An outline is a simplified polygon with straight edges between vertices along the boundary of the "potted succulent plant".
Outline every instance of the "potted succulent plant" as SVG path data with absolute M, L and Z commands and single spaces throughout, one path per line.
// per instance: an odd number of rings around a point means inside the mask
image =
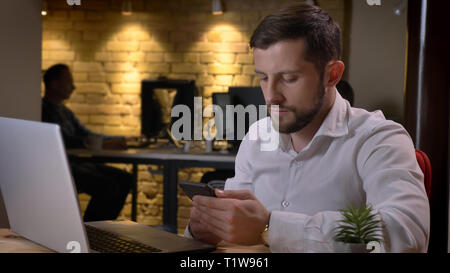
M 375 246 L 380 245 L 382 240 L 381 234 L 382 228 L 382 222 L 376 213 L 374 213 L 371 205 L 365 205 L 359 208 L 356 208 L 350 205 L 347 209 L 340 211 L 344 219 L 338 221 L 338 225 L 335 230 L 335 235 L 334 239 L 335 243 L 334 248 L 334 252 L 351 252 L 366 253 L 371 252 L 372 249 L 367 249 L 368 244 Z M 380 250 L 375 248 L 375 251 Z

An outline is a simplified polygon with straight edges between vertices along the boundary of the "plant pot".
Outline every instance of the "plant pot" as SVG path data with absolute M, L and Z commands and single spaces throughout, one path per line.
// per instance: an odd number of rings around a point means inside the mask
M 370 250 L 367 249 L 367 245 L 362 243 L 348 243 L 338 242 L 334 242 L 334 252 L 337 253 L 370 253 Z

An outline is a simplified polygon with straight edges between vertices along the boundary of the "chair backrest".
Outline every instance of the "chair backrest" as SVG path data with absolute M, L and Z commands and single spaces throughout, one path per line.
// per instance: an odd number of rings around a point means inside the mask
M 416 157 L 419 165 L 421 169 L 424 174 L 424 177 L 425 187 L 428 198 L 430 198 L 431 191 L 432 175 L 431 163 L 427 155 L 423 151 L 416 149 Z

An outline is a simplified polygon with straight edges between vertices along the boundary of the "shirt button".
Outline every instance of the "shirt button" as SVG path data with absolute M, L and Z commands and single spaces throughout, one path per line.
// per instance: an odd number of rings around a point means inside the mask
M 282 204 L 283 207 L 286 208 L 289 206 L 289 202 L 287 201 L 283 201 Z

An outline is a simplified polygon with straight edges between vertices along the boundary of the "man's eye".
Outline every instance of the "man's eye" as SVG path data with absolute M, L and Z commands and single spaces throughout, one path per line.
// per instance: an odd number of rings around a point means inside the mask
M 265 76 L 259 76 L 260 81 L 266 81 L 267 79 L 267 77 Z
M 296 81 L 297 80 L 296 76 L 295 78 L 283 78 L 284 81 L 288 83 L 291 83 Z

